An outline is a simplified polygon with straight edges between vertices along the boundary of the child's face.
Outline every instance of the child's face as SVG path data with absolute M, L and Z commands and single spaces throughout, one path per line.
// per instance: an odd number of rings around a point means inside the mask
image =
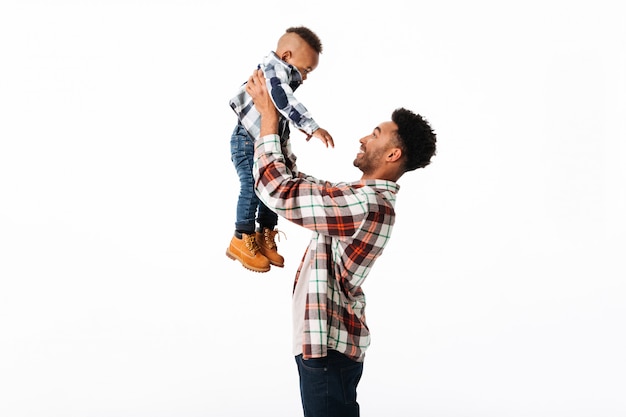
M 317 66 L 319 61 L 319 54 L 307 44 L 299 48 L 294 50 L 284 58 L 285 61 L 298 69 L 302 77 L 303 81 L 307 79 L 308 74 L 314 70 Z

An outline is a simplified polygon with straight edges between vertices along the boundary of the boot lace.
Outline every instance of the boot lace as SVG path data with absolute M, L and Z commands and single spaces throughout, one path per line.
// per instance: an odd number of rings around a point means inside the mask
M 260 248 L 256 240 L 254 235 L 245 235 L 244 238 L 244 242 L 247 249 L 255 256 L 256 252 L 260 250 Z
M 268 228 L 264 228 L 263 233 L 265 244 L 268 248 L 272 249 L 276 249 L 277 245 L 274 239 L 276 237 L 278 237 L 278 241 L 280 241 L 280 234 L 282 234 L 285 238 L 286 240 L 286 234 L 278 229 L 272 230 Z

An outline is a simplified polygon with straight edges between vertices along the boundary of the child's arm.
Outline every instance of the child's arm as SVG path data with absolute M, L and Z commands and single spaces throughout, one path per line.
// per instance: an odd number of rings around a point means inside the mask
M 305 106 L 297 100 L 291 87 L 286 80 L 290 79 L 290 74 L 287 73 L 288 69 L 282 65 L 277 64 L 271 59 L 267 59 L 263 69 L 267 88 L 271 98 L 277 110 L 307 136 L 307 141 L 312 136 L 317 136 L 328 148 L 328 144 L 334 147 L 334 143 L 330 134 L 319 126 Z

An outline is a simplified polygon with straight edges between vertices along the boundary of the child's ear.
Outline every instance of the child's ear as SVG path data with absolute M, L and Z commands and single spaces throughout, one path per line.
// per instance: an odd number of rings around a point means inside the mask
M 281 58 L 283 61 L 287 61 L 290 57 L 291 59 L 291 51 L 287 50 L 286 52 L 285 50 L 281 56 Z

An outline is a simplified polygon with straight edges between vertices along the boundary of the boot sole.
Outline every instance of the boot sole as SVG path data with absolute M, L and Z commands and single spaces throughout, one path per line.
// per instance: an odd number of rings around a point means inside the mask
M 270 259 L 270 264 L 273 266 L 280 267 L 278 268 L 282 268 L 284 267 L 284 263 L 282 264 L 280 264 L 273 262 Z
M 238 257 L 227 249 L 226 252 L 226 256 L 235 261 L 239 261 L 243 267 L 251 271 L 260 273 L 267 272 L 271 269 L 269 265 L 266 269 L 264 268 L 260 268 L 252 267 L 248 265 L 245 264 L 242 259 Z

